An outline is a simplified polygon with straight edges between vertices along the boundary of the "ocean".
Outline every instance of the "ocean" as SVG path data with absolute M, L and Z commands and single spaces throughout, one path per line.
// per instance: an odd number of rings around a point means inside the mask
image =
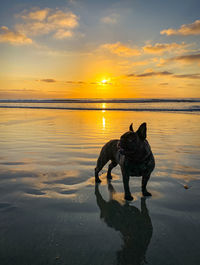
M 79 110 L 101 110 L 124 111 L 165 111 L 200 112 L 200 99 L 55 99 L 48 99 L 40 100 L 0 100 L 0 108 L 29 108 L 52 109 Z
M 195 265 L 200 264 L 199 246 L 200 216 L 200 135 L 200 99 L 149 99 L 107 100 L 91 99 L 69 100 L 0 100 L 0 265 L 41 265 L 45 264 L 80 265 L 116 265 L 141 265 L 147 263 L 151 265 Z M 122 134 L 127 131 L 131 122 L 135 131 L 143 122 L 147 122 L 147 137 L 155 157 L 156 165 L 148 184 L 148 189 L 153 195 L 149 198 L 144 198 L 141 193 L 141 178 L 130 178 L 130 189 L 134 199 L 131 203 L 124 201 L 122 177 L 119 165 L 113 169 L 113 179 L 110 186 L 106 179 L 107 164 L 100 173 L 101 185 L 95 185 L 94 170 L 101 147 L 110 139 L 119 139 Z

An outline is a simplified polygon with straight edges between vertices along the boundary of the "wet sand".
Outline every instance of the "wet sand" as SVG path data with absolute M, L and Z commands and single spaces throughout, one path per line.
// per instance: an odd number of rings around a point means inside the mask
M 193 265 L 200 264 L 199 246 L 200 242 L 200 197 L 199 193 L 200 183 L 200 144 L 199 140 L 200 124 L 200 115 L 193 113 L 177 113 L 118 111 L 85 111 L 25 109 L 0 109 L 0 214 L 0 265 L 25 265 L 62 264 L 79 265 L 142 264 L 146 263 L 154 265 L 158 264 Z M 143 198 L 140 189 L 141 178 L 131 178 L 130 186 L 134 201 L 127 204 L 123 199 L 123 189 L 120 168 L 116 167 L 113 171 L 112 185 L 108 185 L 105 177 L 106 173 L 106 166 L 101 173 L 102 184 L 95 187 L 94 180 L 94 167 L 102 145 L 111 139 L 119 138 L 128 128 L 132 121 L 135 129 L 145 120 L 149 129 L 147 134 L 156 160 L 156 167 L 149 182 L 148 187 L 153 196 L 147 199 Z

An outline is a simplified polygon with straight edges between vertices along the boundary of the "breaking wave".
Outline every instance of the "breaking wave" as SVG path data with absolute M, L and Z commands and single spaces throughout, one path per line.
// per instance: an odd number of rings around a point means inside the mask
M 18 108 L 41 109 L 79 110 L 94 110 L 125 111 L 158 111 L 189 112 L 200 112 L 200 99 L 187 98 L 189 99 L 36 99 L 11 100 L 1 99 L 0 102 L 0 108 Z

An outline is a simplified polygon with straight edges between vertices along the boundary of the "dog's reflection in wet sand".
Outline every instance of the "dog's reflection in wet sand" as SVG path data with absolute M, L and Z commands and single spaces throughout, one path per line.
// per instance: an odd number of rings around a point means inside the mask
M 113 195 L 115 191 L 111 183 L 108 183 L 108 189 L 110 193 L 110 201 L 105 201 L 99 191 L 99 186 L 97 183 L 95 187 L 95 192 L 97 203 L 100 209 L 100 218 L 110 227 L 121 233 L 124 243 L 121 250 L 117 252 L 117 265 L 138 265 L 142 264 L 146 262 L 145 257 L 146 252 L 152 236 L 153 230 L 151 219 L 149 215 L 148 210 L 146 206 L 146 198 L 142 197 L 141 200 L 141 210 L 127 203 L 123 205 L 118 202 L 118 201 L 113 199 Z

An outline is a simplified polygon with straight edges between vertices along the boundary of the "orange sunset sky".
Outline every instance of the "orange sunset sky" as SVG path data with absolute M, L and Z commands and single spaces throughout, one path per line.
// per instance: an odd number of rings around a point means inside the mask
M 11 1 L 1 1 L 0 16 L 0 52 L 1 60 L 0 83 L 0 99 L 74 98 L 179 98 L 188 97 L 195 98 L 200 97 L 200 19 L 199 14 L 200 2 L 195 0 L 188 0 L 160 1 L 156 0 L 144 1 L 138 0 L 108 1 L 74 0 L 68 1 L 64 0 L 58 1 L 27 1 L 23 0 Z

